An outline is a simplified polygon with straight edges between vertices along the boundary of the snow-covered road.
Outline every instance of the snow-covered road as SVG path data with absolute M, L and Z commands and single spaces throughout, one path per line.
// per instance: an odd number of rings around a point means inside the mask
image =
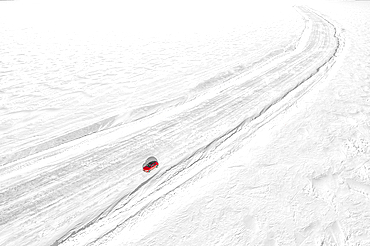
M 161 202 L 177 192 L 173 192 L 187 182 L 194 183 L 202 171 L 217 168 L 215 160 L 237 149 L 234 140 L 244 131 L 244 136 L 248 136 L 274 116 L 291 104 L 324 76 L 333 63 L 342 42 L 339 31 L 334 25 L 308 7 L 296 7 L 305 22 L 305 29 L 295 49 L 274 54 L 255 66 L 252 72 L 240 74 L 204 93 L 199 93 L 205 85 L 194 87 L 196 97 L 188 99 L 183 103 L 174 102 L 168 109 L 127 124 L 96 133 L 16 161 L 0 166 L 1 226 L 0 244 L 8 245 L 87 245 L 104 245 L 128 225 L 133 224 Z M 157 156 L 161 167 L 148 175 L 139 169 L 147 154 Z

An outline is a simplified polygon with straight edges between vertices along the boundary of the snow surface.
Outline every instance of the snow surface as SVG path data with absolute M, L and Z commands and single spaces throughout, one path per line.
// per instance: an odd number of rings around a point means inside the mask
M 0 3 L 0 91 L 1 95 L 0 116 L 0 245 L 267 245 L 370 245 L 370 182 L 369 141 L 370 45 L 370 1 L 300 1 L 272 2 L 213 1 L 177 3 L 169 1 L 128 3 L 87 1 L 72 2 L 20 1 Z M 157 156 L 160 167 L 147 175 L 140 169 L 148 156 Z

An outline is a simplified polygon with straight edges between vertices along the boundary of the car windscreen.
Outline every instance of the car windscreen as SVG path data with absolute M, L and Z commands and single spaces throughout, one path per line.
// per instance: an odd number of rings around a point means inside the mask
M 155 162 L 151 162 L 146 166 L 151 167 L 155 165 Z

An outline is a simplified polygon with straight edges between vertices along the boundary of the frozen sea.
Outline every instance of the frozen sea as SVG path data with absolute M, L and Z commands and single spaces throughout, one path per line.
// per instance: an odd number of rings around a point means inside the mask
M 195 245 L 297 245 L 370 245 L 370 126 L 370 50 L 369 1 L 201 1 L 135 1 L 29 1 L 0 1 L 0 246 L 46 246 Z M 149 156 L 156 156 L 160 166 L 149 173 L 142 172 L 142 165 Z
M 163 1 L 157 3 L 139 2 L 135 4 L 114 2 L 82 1 L 30 2 L 1 2 L 0 26 L 1 88 L 1 138 L 0 143 L 2 164 L 28 155 L 119 124 L 127 123 L 155 112 L 193 99 L 208 90 L 242 73 L 249 73 L 258 65 L 263 65 L 269 59 L 295 48 L 303 28 L 302 18 L 292 9 L 285 10 L 289 14 L 273 11 L 261 11 L 264 5 L 237 5 L 206 2 L 201 4 L 194 2 L 180 4 Z

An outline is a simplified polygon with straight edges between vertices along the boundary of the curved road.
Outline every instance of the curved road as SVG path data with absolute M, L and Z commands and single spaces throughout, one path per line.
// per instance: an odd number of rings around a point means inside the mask
M 301 84 L 305 82 L 323 66 L 333 59 L 339 44 L 335 27 L 329 22 L 306 7 L 298 7 L 299 11 L 305 19 L 306 29 L 296 50 L 245 76 L 237 78 L 218 88 L 210 94 L 164 113 L 144 119 L 131 125 L 133 133 L 119 139 L 127 130 L 124 126 L 90 136 L 44 152 L 23 160 L 19 160 L 0 167 L 0 245 L 72 245 L 103 244 L 119 226 L 138 215 L 151 202 L 182 183 L 180 176 L 191 177 L 196 171 L 196 156 L 201 155 L 213 143 L 221 141 L 242 124 L 246 125 L 255 119 Z M 160 168 L 148 175 L 140 170 L 141 165 L 148 155 L 156 155 L 160 162 Z

